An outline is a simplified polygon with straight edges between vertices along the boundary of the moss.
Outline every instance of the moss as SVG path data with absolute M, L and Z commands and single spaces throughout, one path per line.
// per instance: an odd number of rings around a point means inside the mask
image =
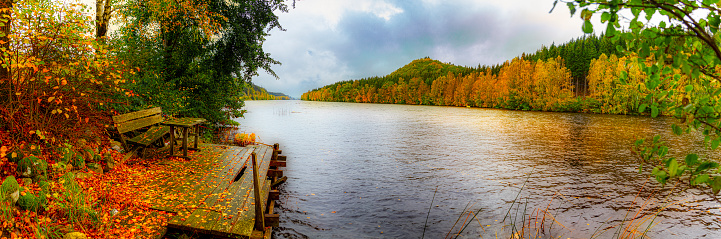
M 85 167 L 85 160 L 82 155 L 83 154 L 76 154 L 72 161 L 72 165 L 77 168 L 81 168 Z
M 18 206 L 24 210 L 37 211 L 40 205 L 40 201 L 38 197 L 30 192 L 24 189 L 22 190 L 27 192 L 23 195 L 21 194 L 18 200 Z
M 1 188 L 0 186 L 0 191 L 2 194 L 2 199 L 6 199 L 10 198 L 10 195 L 15 192 L 19 189 L 19 185 L 17 181 L 14 176 L 8 176 L 3 182 Z
M 29 156 L 24 158 L 18 162 L 17 172 L 21 175 L 34 178 L 41 175 L 45 175 L 47 171 L 47 162 L 34 156 Z

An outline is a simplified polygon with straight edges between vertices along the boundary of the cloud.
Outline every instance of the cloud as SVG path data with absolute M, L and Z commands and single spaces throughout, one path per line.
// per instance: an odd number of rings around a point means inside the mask
M 462 0 L 454 1 L 428 0 L 419 1 L 387 0 L 324 1 L 315 0 L 297 1 L 296 8 L 287 13 L 279 13 L 281 23 L 287 31 L 272 31 L 263 48 L 284 65 L 272 67 L 281 79 L 276 79 L 266 74 L 254 78 L 254 82 L 272 91 L 278 91 L 297 97 L 306 91 L 339 81 L 385 75 L 415 59 L 427 56 L 444 62 L 472 66 L 497 64 L 526 52 L 533 52 L 543 45 L 562 43 L 583 35 L 579 17 L 571 18 L 565 6 L 560 5 L 549 15 L 554 0 L 515 0 L 493 1 Z

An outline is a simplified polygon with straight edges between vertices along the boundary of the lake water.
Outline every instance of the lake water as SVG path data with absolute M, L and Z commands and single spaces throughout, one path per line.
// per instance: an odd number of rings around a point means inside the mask
M 663 189 L 647 175 L 638 173 L 638 162 L 631 154 L 630 147 L 637 137 L 651 137 L 659 133 L 669 142 L 671 155 L 683 158 L 688 149 L 717 159 L 719 154 L 704 149 L 701 137 L 688 135 L 682 138 L 671 136 L 670 125 L 674 119 L 610 115 L 511 111 L 505 110 L 449 107 L 291 101 L 247 101 L 245 118 L 237 119 L 243 131 L 257 134 L 263 143 L 279 143 L 288 160 L 285 173 L 289 180 L 282 186 L 278 210 L 281 216 L 280 227 L 273 232 L 276 238 L 437 238 L 452 236 L 462 230 L 460 238 L 508 238 L 513 229 L 528 231 L 543 228 L 542 238 L 609 238 L 635 230 L 644 231 L 651 224 L 648 235 L 653 238 L 721 238 L 721 203 L 694 189 L 672 194 L 672 184 Z

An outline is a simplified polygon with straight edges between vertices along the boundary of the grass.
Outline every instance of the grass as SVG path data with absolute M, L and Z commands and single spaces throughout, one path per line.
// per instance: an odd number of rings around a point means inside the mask
M 527 179 L 521 187 L 508 209 L 502 221 L 503 225 L 497 231 L 487 231 L 481 221 L 476 218 L 483 210 L 483 208 L 471 210 L 476 205 L 469 202 L 459 215 L 444 238 L 457 238 L 463 236 L 463 232 L 473 223 L 477 223 L 479 227 L 483 232 L 480 237 L 521 239 L 530 238 L 563 238 L 566 233 L 573 232 L 573 228 L 569 228 L 556 219 L 557 211 L 551 212 L 554 200 L 567 201 L 562 194 L 556 193 L 551 197 L 545 207 L 529 209 L 529 199 L 520 197 L 526 185 Z M 656 209 L 652 209 L 652 198 L 656 195 L 656 191 L 650 194 L 645 198 L 639 196 L 645 185 L 637 192 L 632 203 L 640 206 L 636 209 L 627 211 L 621 220 L 610 225 L 605 222 L 597 226 L 591 235 L 582 236 L 588 238 L 614 238 L 618 239 L 641 238 L 649 238 L 648 232 L 659 223 L 657 219 L 659 214 L 673 205 L 680 204 L 680 200 L 671 200 L 671 194 L 666 197 L 665 203 Z M 488 228 L 491 224 L 485 224 Z

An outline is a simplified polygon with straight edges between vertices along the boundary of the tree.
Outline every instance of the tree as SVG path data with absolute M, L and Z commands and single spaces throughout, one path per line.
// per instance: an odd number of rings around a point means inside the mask
M 232 118 L 241 117 L 243 104 L 241 92 L 245 84 L 261 69 L 275 76 L 270 66 L 280 63 L 264 52 L 262 47 L 269 30 L 280 27 L 275 11 L 287 12 L 287 7 L 282 0 L 261 1 L 221 0 L 130 0 L 120 10 L 120 21 L 124 23 L 120 31 L 119 48 L 125 50 L 119 54 L 140 72 L 132 77 L 136 84 L 130 86 L 142 96 L 132 103 L 137 106 L 146 105 L 162 106 L 164 111 L 174 115 L 205 118 L 214 123 L 233 124 Z
M 108 27 L 113 11 L 111 0 L 96 0 L 96 39 L 102 41 L 102 38 L 107 36 Z
M 572 14 L 581 9 L 580 15 L 584 22 L 582 28 L 586 33 L 593 32 L 591 16 L 600 15 L 602 23 L 606 24 L 606 35 L 616 41 L 624 40 L 628 42 L 627 48 L 619 47 L 619 51 L 630 52 L 629 49 L 636 48 L 639 56 L 635 60 L 640 70 L 645 76 L 644 84 L 649 91 L 642 99 L 638 106 L 639 111 L 650 113 L 651 117 L 656 117 L 663 112 L 679 119 L 679 124 L 672 125 L 673 132 L 678 135 L 699 130 L 706 136 L 706 141 L 712 149 L 717 149 L 721 140 L 721 97 L 721 86 L 718 82 L 721 77 L 717 69 L 721 63 L 721 39 L 718 33 L 721 22 L 721 5 L 718 1 L 664 0 L 578 0 L 565 2 Z M 709 159 L 705 159 L 696 154 L 689 153 L 684 160 L 667 157 L 668 148 L 657 136 L 651 141 L 641 139 L 634 144 L 633 151 L 642 161 L 641 165 L 650 164 L 651 172 L 659 183 L 664 184 L 670 180 L 677 180 L 692 186 L 707 185 L 715 196 L 721 189 L 721 176 L 718 163 Z M 630 21 L 621 23 L 620 10 L 630 10 Z M 654 16 L 659 16 L 665 19 L 656 25 L 649 21 Z M 621 73 L 618 79 L 622 82 L 627 81 L 627 74 Z M 618 31 L 626 27 L 629 31 Z

